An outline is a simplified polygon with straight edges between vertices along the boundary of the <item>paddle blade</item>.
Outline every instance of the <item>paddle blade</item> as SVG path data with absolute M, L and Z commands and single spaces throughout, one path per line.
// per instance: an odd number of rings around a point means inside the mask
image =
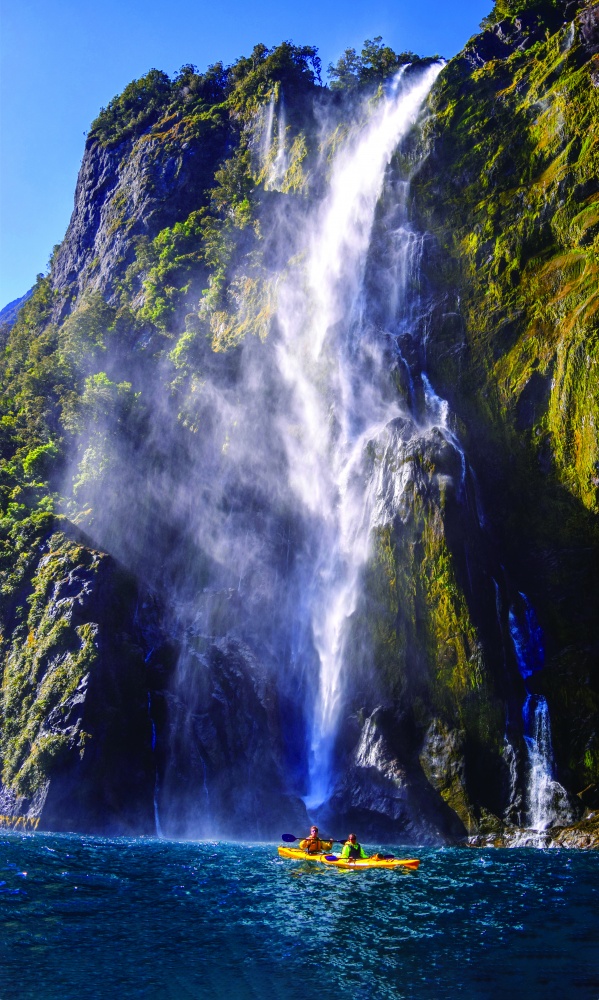
M 281 839 L 286 842 L 290 843 L 294 842 L 299 839 L 293 835 L 285 833 L 281 835 Z
M 325 855 L 325 860 L 328 861 L 335 861 L 339 860 L 337 856 L 333 855 Z

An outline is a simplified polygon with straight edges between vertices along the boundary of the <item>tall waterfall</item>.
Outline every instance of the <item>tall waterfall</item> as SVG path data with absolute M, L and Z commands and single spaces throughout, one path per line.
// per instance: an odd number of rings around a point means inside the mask
M 397 75 L 386 91 L 362 100 L 340 124 L 334 113 L 321 123 L 320 141 L 310 165 L 314 180 L 308 199 L 287 195 L 286 117 L 281 95 L 265 109 L 255 149 L 268 193 L 262 219 L 268 267 L 243 260 L 233 284 L 240 321 L 250 330 L 255 287 L 260 309 L 269 311 L 270 337 L 244 339 L 236 382 L 219 384 L 207 380 L 203 388 L 207 432 L 200 438 L 193 468 L 193 503 L 183 510 L 206 565 L 205 576 L 181 598 L 181 617 L 187 631 L 175 678 L 167 697 L 168 753 L 160 786 L 162 827 L 210 834 L 232 807 L 228 788 L 241 789 L 246 814 L 255 815 L 251 776 L 255 767 L 273 772 L 272 803 L 267 789 L 265 811 L 279 809 L 281 800 L 302 801 L 312 814 L 333 800 L 348 768 L 338 756 L 354 691 L 352 677 L 361 670 L 366 684 L 377 679 L 367 635 L 355 642 L 356 626 L 363 609 L 374 541 L 399 518 L 412 519 L 415 499 L 425 505 L 446 490 L 463 500 L 470 474 L 449 408 L 423 370 L 425 351 L 421 274 L 427 238 L 409 224 L 409 183 L 390 168 L 393 155 L 416 121 L 441 65 Z M 373 723 L 364 726 L 355 762 L 359 769 L 386 758 L 380 735 Z M 281 705 L 282 730 L 270 705 Z M 269 702 L 268 683 L 277 691 Z M 191 496 L 188 481 L 181 496 Z
M 287 455 L 291 486 L 316 527 L 313 561 L 306 587 L 309 595 L 306 608 L 318 661 L 318 677 L 308 715 L 311 719 L 308 806 L 316 807 L 328 798 L 331 778 L 331 756 L 340 707 L 348 621 L 357 607 L 360 572 L 368 556 L 370 534 L 376 514 L 377 478 L 367 469 L 366 450 L 369 444 L 385 442 L 386 429 L 401 412 L 396 392 L 391 390 L 388 368 L 383 362 L 383 345 L 373 332 L 365 311 L 364 276 L 375 214 L 387 167 L 398 143 L 412 125 L 441 66 L 435 64 L 412 85 L 405 85 L 400 74 L 332 162 L 327 194 L 310 217 L 305 231 L 303 281 L 295 273 L 278 291 L 278 318 L 281 335 L 277 356 L 280 373 L 292 392 L 290 410 L 279 418 Z M 405 286 L 406 262 L 412 242 L 406 229 L 397 251 Z

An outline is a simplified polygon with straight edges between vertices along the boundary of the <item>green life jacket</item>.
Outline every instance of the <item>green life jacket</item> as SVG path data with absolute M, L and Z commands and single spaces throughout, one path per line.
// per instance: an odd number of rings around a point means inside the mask
M 360 859 L 365 856 L 361 846 L 359 843 L 353 844 L 346 842 L 342 852 L 342 857 L 354 860 Z

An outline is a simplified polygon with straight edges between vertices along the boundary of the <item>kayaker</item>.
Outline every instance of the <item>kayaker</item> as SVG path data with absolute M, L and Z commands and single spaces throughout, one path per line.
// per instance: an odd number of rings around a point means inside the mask
M 351 860 L 364 859 L 368 858 L 362 847 L 357 841 L 356 833 L 350 833 L 347 841 L 343 847 L 341 855 L 341 859 L 347 859 Z
M 309 837 L 301 840 L 299 845 L 300 849 L 312 854 L 323 853 L 332 849 L 332 841 L 327 841 L 320 839 L 319 834 L 318 827 L 314 825 L 311 828 Z

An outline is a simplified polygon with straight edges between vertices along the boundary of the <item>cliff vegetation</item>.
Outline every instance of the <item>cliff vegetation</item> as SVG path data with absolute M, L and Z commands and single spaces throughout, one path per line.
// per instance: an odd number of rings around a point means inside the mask
M 318 200 L 335 154 L 354 127 L 358 100 L 380 101 L 383 83 L 399 69 L 418 74 L 432 60 L 394 51 L 378 37 L 342 54 L 323 86 L 317 48 L 286 43 L 202 72 L 188 63 L 172 78 L 154 68 L 102 108 L 88 133 L 69 230 L 12 326 L 3 325 L 0 364 L 0 811 L 10 824 L 26 817 L 49 828 L 153 832 L 160 805 L 171 806 L 172 830 L 185 836 L 195 804 L 226 819 L 229 831 L 271 835 L 282 815 L 303 823 L 307 766 L 306 699 L 314 693 L 313 643 L 288 625 L 304 594 L 284 586 L 310 557 L 309 518 L 299 518 L 278 478 L 267 495 L 255 469 L 280 446 L 268 420 L 288 389 L 274 379 L 280 278 L 292 272 L 294 207 Z M 376 525 L 351 622 L 331 819 L 362 823 L 363 829 L 435 840 L 478 834 L 491 837 L 526 821 L 527 739 L 521 706 L 528 695 L 548 699 L 557 773 L 574 819 L 599 802 L 599 642 L 596 623 L 599 490 L 599 4 L 574 0 L 497 0 L 477 35 L 437 78 L 424 115 L 394 158 L 375 225 L 370 268 L 384 267 L 386 210 L 410 180 L 411 223 L 426 235 L 416 317 L 398 344 L 420 377 L 425 371 L 450 404 L 463 453 L 435 428 L 405 426 L 391 461 L 405 479 L 403 500 Z M 521 673 L 512 622 L 525 601 L 534 607 L 545 643 L 542 669 Z M 388 353 L 398 400 L 414 394 L 401 363 Z M 246 421 L 252 461 L 239 450 L 239 423 Z

